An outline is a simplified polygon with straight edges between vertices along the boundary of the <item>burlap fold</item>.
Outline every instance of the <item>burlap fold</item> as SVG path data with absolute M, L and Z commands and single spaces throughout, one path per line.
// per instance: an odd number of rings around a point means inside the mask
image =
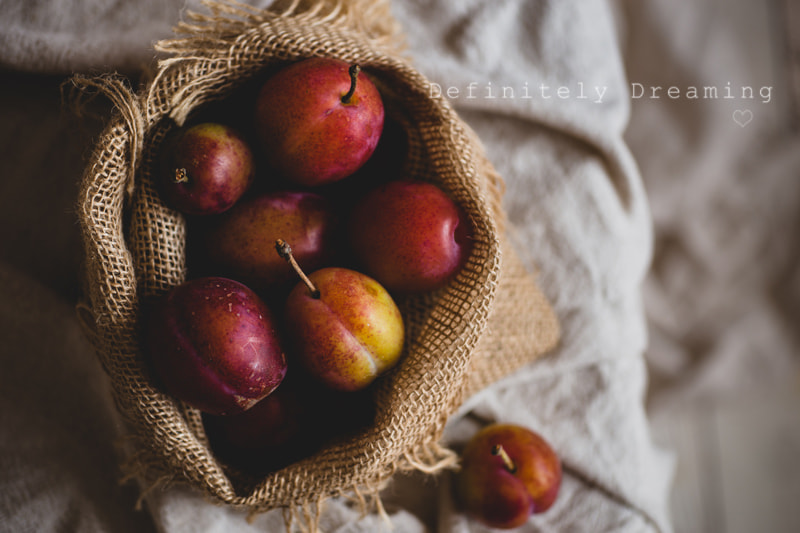
M 119 78 L 83 79 L 82 84 L 99 87 L 114 101 L 117 110 L 98 143 L 82 182 L 79 208 L 86 256 L 86 294 L 82 315 L 113 388 L 114 399 L 131 432 L 134 451 L 127 466 L 147 484 L 186 482 L 216 501 L 257 512 L 279 507 L 295 510 L 350 491 L 375 491 L 398 469 L 414 468 L 434 472 L 455 462 L 454 454 L 438 445 L 446 421 L 465 398 L 548 351 L 559 340 L 558 324 L 552 309 L 508 243 L 501 204 L 502 182 L 484 155 L 479 141 L 444 99 L 429 99 L 428 82 L 400 53 L 401 36 L 390 18 L 387 2 L 356 2 L 304 6 L 294 3 L 281 12 L 258 10 L 234 3 L 208 3 L 209 14 L 191 14 L 178 28 L 179 36 L 156 47 L 169 56 L 161 61 L 150 82 L 134 93 Z M 312 56 L 330 56 L 357 63 L 377 81 L 387 101 L 399 112 L 410 143 L 404 173 L 438 184 L 468 213 L 473 229 L 474 248 L 466 265 L 453 282 L 436 293 L 409 299 L 402 306 L 410 343 L 399 367 L 377 383 L 374 396 L 377 408 L 374 424 L 348 439 L 332 443 L 310 457 L 255 480 L 226 468 L 210 451 L 199 412 L 160 392 L 151 384 L 136 337 L 140 302 L 184 281 L 186 275 L 185 218 L 162 204 L 151 182 L 155 156 L 162 138 L 204 105 L 221 100 L 270 67 Z

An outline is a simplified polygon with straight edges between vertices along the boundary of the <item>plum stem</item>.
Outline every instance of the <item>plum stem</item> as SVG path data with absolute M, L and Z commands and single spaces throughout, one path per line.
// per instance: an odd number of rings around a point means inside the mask
M 306 275 L 301 268 L 293 256 L 291 246 L 285 241 L 281 239 L 277 239 L 274 245 L 279 256 L 288 262 L 308 288 L 313 299 L 320 299 L 320 292 Z
M 174 183 L 185 183 L 189 181 L 187 170 L 184 168 L 177 168 L 175 172 Z
M 491 448 L 491 453 L 496 456 L 500 456 L 503 461 L 506 468 L 512 474 L 516 472 L 517 468 L 515 464 L 501 444 L 496 444 Z
M 350 87 L 347 93 L 341 98 L 341 101 L 344 105 L 349 103 L 356 89 L 357 81 L 358 74 L 360 73 L 360 68 L 358 64 L 352 64 L 349 68 L 349 72 L 351 83 Z

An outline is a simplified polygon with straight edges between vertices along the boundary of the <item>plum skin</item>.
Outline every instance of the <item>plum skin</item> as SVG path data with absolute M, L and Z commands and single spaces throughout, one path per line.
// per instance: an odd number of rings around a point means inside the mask
M 366 193 L 356 205 L 351 215 L 347 229 L 351 248 L 365 271 L 391 292 L 410 294 L 430 291 L 443 287 L 465 263 L 472 247 L 468 217 L 437 185 L 408 178 L 389 182 Z
M 279 238 L 291 241 L 296 260 L 305 268 L 311 271 L 327 266 L 335 255 L 336 232 L 338 225 L 338 217 L 327 198 L 314 192 L 286 190 L 266 193 L 241 201 L 226 213 L 207 222 L 196 237 L 203 254 L 202 260 L 207 262 L 213 270 L 244 283 L 258 291 L 263 291 L 281 285 L 293 286 L 297 276 L 289 265 L 275 253 L 274 241 Z
M 350 269 L 335 267 L 329 267 L 314 272 L 308 276 L 321 294 L 317 299 L 302 281 L 289 294 L 285 306 L 285 323 L 292 356 L 297 357 L 310 375 L 332 389 L 342 391 L 355 391 L 363 389 L 398 363 L 404 347 L 405 333 L 402 315 L 388 292 L 372 278 Z
M 174 288 L 149 307 L 143 320 L 143 345 L 155 375 L 166 392 L 204 412 L 221 415 L 243 412 L 268 395 L 280 384 L 286 373 L 286 359 L 272 313 L 263 301 L 248 287 L 233 280 L 217 277 L 205 277 L 188 281 Z
M 313 420 L 313 412 L 310 403 L 305 401 L 303 392 L 296 387 L 287 386 L 288 377 L 277 389 L 245 412 L 221 416 L 206 414 L 202 418 L 213 451 L 227 462 L 239 468 L 262 473 L 276 470 L 297 459 L 312 449 L 317 444 L 307 437 L 307 425 L 309 420 Z
M 330 58 L 314 57 L 288 65 L 265 82 L 257 98 L 255 117 L 256 127 L 262 148 L 270 164 L 293 183 L 305 186 L 316 186 L 340 180 L 352 174 L 366 162 L 375 150 L 383 130 L 385 112 L 379 91 L 363 72 L 358 75 L 356 89 L 348 104 L 340 101 L 350 88 L 351 82 L 348 62 Z
M 556 499 L 560 488 L 562 473 L 560 459 L 550 445 L 538 434 L 519 425 L 498 423 L 487 426 L 470 439 L 461 454 L 461 468 L 456 481 L 456 495 L 465 512 L 479 521 L 491 527 L 506 529 L 518 527 L 526 523 L 530 515 L 544 512 L 552 506 Z M 492 452 L 497 445 L 501 445 L 514 463 L 515 469 L 510 472 L 501 456 Z
M 248 143 L 240 133 L 230 127 L 216 123 L 201 123 L 179 131 L 167 140 L 162 149 L 159 182 L 161 193 L 170 206 L 188 215 L 210 215 L 222 213 L 232 207 L 250 187 L 255 177 L 254 155 Z M 183 179 L 178 179 L 178 172 L 184 173 Z

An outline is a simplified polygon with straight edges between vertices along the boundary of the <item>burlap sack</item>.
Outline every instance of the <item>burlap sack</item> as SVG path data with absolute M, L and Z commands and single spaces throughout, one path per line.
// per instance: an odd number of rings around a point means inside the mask
M 397 469 L 420 469 L 431 473 L 455 463 L 454 453 L 438 445 L 446 421 L 465 398 L 551 349 L 559 338 L 558 324 L 551 308 L 507 242 L 501 205 L 502 182 L 485 157 L 477 139 L 444 99 L 430 99 L 428 82 L 400 55 L 400 35 L 391 19 L 387 2 L 358 1 L 312 7 L 293 5 L 279 13 L 226 3 L 210 3 L 208 15 L 193 14 L 177 28 L 181 37 L 157 45 L 168 57 L 161 61 L 151 81 L 134 94 L 119 78 L 83 79 L 78 83 L 99 88 L 114 101 L 117 110 L 98 143 L 82 182 L 79 209 L 85 246 L 86 300 L 79 308 L 113 388 L 114 399 L 130 430 L 132 452 L 126 467 L 148 486 L 186 481 L 213 500 L 257 512 L 274 508 L 307 509 L 329 497 L 347 493 L 374 494 Z M 150 382 L 137 341 L 137 321 L 141 302 L 182 282 L 186 277 L 185 222 L 182 216 L 163 205 L 150 180 L 157 148 L 164 135 L 204 105 L 221 99 L 270 66 L 317 55 L 332 56 L 360 64 L 378 82 L 386 100 L 399 110 L 410 141 L 405 173 L 440 185 L 467 211 L 473 227 L 474 249 L 464 269 L 446 289 L 402 302 L 410 342 L 401 364 L 375 386 L 376 417 L 373 425 L 345 441 L 333 443 L 312 456 L 259 479 L 229 469 L 211 453 L 199 412 L 158 391 Z

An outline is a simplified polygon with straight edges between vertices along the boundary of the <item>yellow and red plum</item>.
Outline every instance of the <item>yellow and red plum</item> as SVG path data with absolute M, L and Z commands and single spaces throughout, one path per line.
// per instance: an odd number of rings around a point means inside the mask
M 365 388 L 399 361 L 404 347 L 404 325 L 400 311 L 387 291 L 372 278 L 350 269 L 331 267 L 312 272 L 308 277 L 318 293 L 313 293 L 306 284 L 300 283 L 291 291 L 285 305 L 285 322 L 290 355 L 297 357 L 310 375 L 335 390 L 354 391 Z

